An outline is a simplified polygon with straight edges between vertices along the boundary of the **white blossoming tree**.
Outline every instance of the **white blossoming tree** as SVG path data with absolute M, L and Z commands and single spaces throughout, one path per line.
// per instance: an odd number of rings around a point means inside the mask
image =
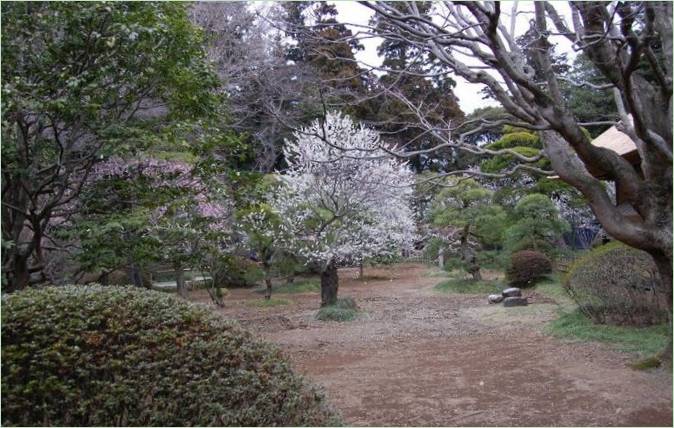
M 280 244 L 309 263 L 317 265 L 321 272 L 321 306 L 335 304 L 337 297 L 338 285 L 337 266 L 348 261 L 395 253 L 412 245 L 416 228 L 411 207 L 413 175 L 406 163 L 391 157 L 380 147 L 379 136 L 376 131 L 354 124 L 350 118 L 337 113 L 328 113 L 324 121 L 316 121 L 310 126 L 295 133 L 293 141 L 286 141 L 284 152 L 289 166 L 287 172 L 280 177 L 282 183 L 271 198 L 271 205 L 281 219 Z

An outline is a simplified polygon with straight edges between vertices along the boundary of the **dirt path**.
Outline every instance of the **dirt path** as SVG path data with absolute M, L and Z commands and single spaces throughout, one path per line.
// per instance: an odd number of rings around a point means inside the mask
M 367 270 L 368 275 L 393 278 L 364 282 L 355 281 L 356 269 L 340 270 L 340 296 L 352 296 L 364 312 L 359 319 L 346 323 L 322 322 L 313 319 L 320 300 L 316 293 L 281 296 L 293 300 L 292 305 L 262 309 L 246 306 L 246 300 L 262 298 L 251 290 L 236 290 L 228 299 L 228 307 L 221 310 L 224 316 L 239 320 L 268 340 L 279 345 L 290 358 L 297 370 L 324 387 L 331 402 L 338 408 L 348 425 L 467 426 L 672 426 L 672 377 L 663 371 L 636 372 L 625 365 L 631 356 L 613 351 L 600 344 L 567 343 L 542 334 L 542 326 L 555 316 L 556 305 L 543 299 L 525 308 L 506 308 L 486 304 L 485 296 L 441 294 L 432 291 L 432 287 L 442 279 L 428 275 L 428 268 L 418 265 L 399 265 L 389 270 Z

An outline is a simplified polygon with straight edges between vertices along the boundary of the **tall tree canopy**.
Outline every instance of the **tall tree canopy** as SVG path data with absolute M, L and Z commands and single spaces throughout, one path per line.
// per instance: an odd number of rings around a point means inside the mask
M 605 230 L 616 239 L 646 251 L 654 258 L 671 297 L 672 263 L 672 4 L 668 2 L 570 2 L 570 24 L 553 2 L 535 2 L 530 30 L 536 36 L 522 47 L 517 42 L 517 2 L 509 12 L 502 10 L 502 2 L 435 2 L 429 12 L 421 10 L 416 2 L 405 2 L 403 7 L 389 3 L 362 1 L 364 5 L 374 11 L 392 30 L 383 37 L 408 43 L 436 59 L 458 76 L 470 82 L 483 85 L 489 95 L 500 103 L 508 115 L 496 121 L 485 120 L 482 125 L 508 124 L 540 132 L 544 153 L 556 175 L 582 193 Z M 578 119 L 565 98 L 560 86 L 560 69 L 555 66 L 554 38 L 564 38 L 587 57 L 604 81 L 596 89 L 610 89 L 616 102 L 620 120 L 616 125 L 635 142 L 641 164 L 633 165 L 612 150 L 593 145 L 583 126 L 605 124 L 605 121 L 586 123 Z M 469 145 L 465 138 L 476 131 L 465 131 L 465 124 L 446 128 L 420 118 L 419 125 L 442 142 L 434 146 L 436 150 L 451 148 L 488 154 L 508 153 L 524 162 L 518 169 L 536 170 L 528 162 L 539 162 L 540 156 L 525 156 L 511 149 L 492 151 Z M 622 190 L 625 206 L 617 207 L 602 180 L 614 181 Z M 375 27 L 360 31 L 364 38 L 378 34 Z M 424 151 L 399 153 L 399 156 L 414 156 Z M 461 171 L 456 174 L 480 174 L 480 171 Z
M 25 287 L 29 282 L 31 274 L 43 271 L 43 247 L 49 238 L 49 228 L 55 218 L 61 221 L 71 215 L 71 203 L 78 197 L 95 164 L 102 159 L 115 153 L 136 152 L 152 145 L 183 141 L 196 132 L 197 119 L 219 114 L 220 100 L 213 90 L 219 83 L 205 61 L 201 33 L 188 22 L 185 5 L 179 3 L 145 2 L 82 3 L 78 2 L 9 2 L 2 4 L 2 118 L 2 212 L 3 270 L 9 290 Z

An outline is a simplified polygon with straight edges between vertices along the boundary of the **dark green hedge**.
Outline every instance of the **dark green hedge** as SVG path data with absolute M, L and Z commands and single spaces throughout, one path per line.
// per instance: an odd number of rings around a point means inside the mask
M 183 301 L 172 295 L 127 287 L 92 286 L 49 287 L 24 291 L 2 297 L 2 425 L 157 425 L 170 426 L 193 425 L 334 425 L 339 421 L 320 393 L 292 372 L 286 360 L 270 345 L 257 342 L 245 330 L 210 313 L 208 309 Z

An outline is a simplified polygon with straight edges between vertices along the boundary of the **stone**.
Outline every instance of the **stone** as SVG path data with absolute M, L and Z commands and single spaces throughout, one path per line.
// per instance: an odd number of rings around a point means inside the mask
M 493 294 L 488 296 L 488 300 L 489 304 L 496 304 L 502 302 L 504 298 L 502 295 L 497 294 Z
M 523 297 L 508 297 L 503 300 L 503 303 L 504 307 L 524 306 L 528 306 L 528 302 L 527 298 Z
M 502 291 L 502 294 L 504 298 L 513 297 L 521 297 L 521 291 L 519 288 L 513 287 L 512 288 L 508 288 Z

